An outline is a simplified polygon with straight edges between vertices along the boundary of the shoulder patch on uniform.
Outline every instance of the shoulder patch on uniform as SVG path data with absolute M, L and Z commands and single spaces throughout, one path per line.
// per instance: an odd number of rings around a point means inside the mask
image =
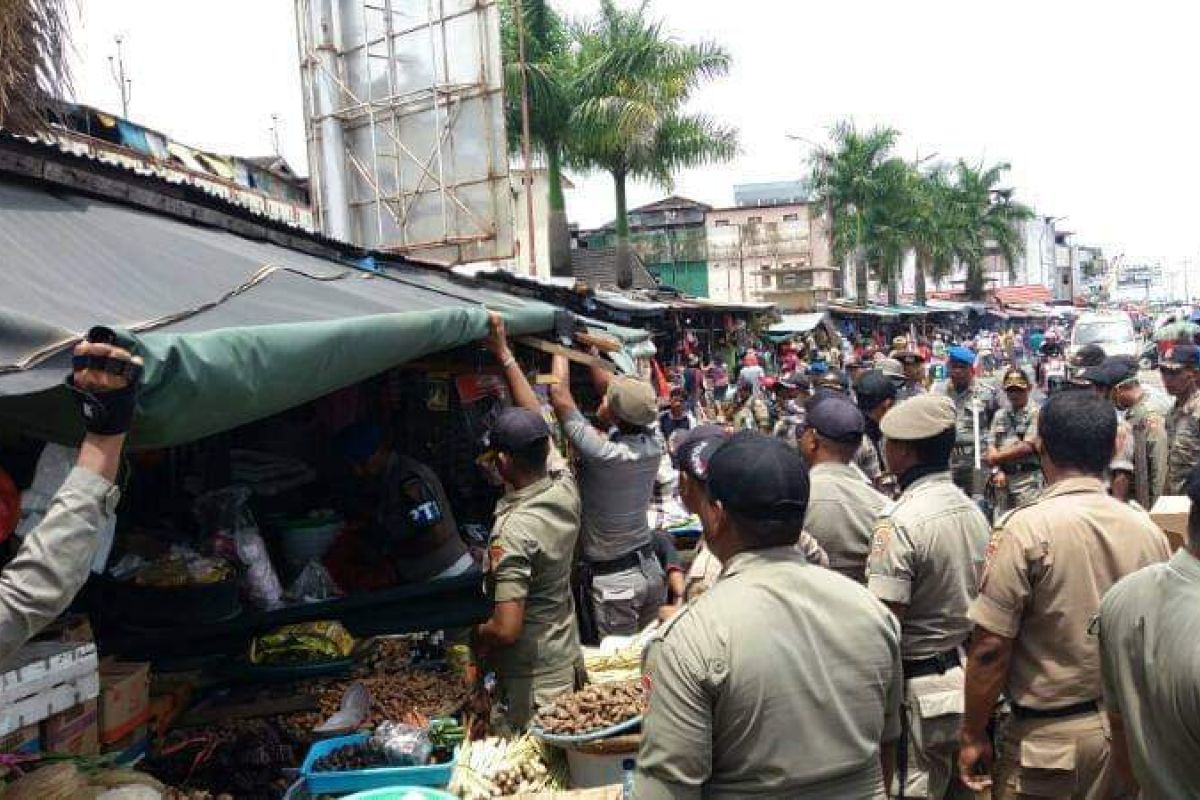
M 881 518 L 874 524 L 873 531 L 872 542 L 870 556 L 873 559 L 881 556 L 886 552 L 891 539 L 895 531 L 895 525 L 890 518 Z

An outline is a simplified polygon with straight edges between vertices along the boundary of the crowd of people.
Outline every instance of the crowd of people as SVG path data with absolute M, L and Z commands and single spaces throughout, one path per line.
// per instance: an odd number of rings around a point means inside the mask
M 968 341 L 894 339 L 887 353 L 827 346 L 744 353 L 736 370 L 690 357 L 661 398 L 652 383 L 592 366 L 590 377 L 600 404 L 586 416 L 576 401 L 568 358 L 553 356 L 546 407 L 511 350 L 500 315 L 492 314 L 486 345 L 503 373 L 513 402 L 491 425 L 485 457 L 504 486 L 488 542 L 485 584 L 494 610 L 471 634 L 476 651 L 497 674 L 499 700 L 513 726 L 525 726 L 539 706 L 585 681 L 580 644 L 663 624 L 646 649 L 644 684 L 649 696 L 633 792 L 635 798 L 968 798 L 988 787 L 996 798 L 1194 797 L 1199 789 L 1200 691 L 1196 603 L 1200 596 L 1200 505 L 1193 505 L 1187 546 L 1175 554 L 1146 511 L 1160 494 L 1185 494 L 1200 504 L 1200 348 L 1183 343 L 1164 353 L 1158 369 L 1174 404 L 1164 415 L 1140 384 L 1136 362 L 1084 347 L 1068 388 L 1042 398 L 1013 337 L 994 382 Z M 89 430 L 79 465 L 51 513 L 0 577 L 0 640 L 12 650 L 66 605 L 86 574 L 88 533 L 115 504 L 112 478 L 136 400 L 139 371 L 129 352 L 101 341 L 80 344 L 72 381 Z M 699 519 L 703 540 L 686 572 L 649 512 L 666 491 Z M 934 384 L 929 363 L 944 357 L 946 378 Z M 561 430 L 567 454 L 555 444 L 554 426 Z

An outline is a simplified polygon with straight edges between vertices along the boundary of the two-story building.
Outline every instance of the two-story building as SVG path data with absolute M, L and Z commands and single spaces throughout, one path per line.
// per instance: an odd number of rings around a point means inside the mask
M 727 302 L 774 302 L 781 311 L 809 311 L 833 299 L 837 295 L 836 269 L 830 257 L 827 219 L 820 208 L 805 201 L 711 209 L 706 216 L 708 248 L 708 297 Z

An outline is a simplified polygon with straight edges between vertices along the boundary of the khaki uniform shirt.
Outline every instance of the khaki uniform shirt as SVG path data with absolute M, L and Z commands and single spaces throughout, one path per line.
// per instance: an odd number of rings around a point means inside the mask
M 794 547 L 744 552 L 732 558 L 714 588 L 686 606 L 647 647 L 645 664 L 649 701 L 638 760 L 634 796 L 638 800 L 686 798 L 716 800 L 883 797 L 879 743 L 896 739 L 900 732 L 899 707 L 903 693 L 898 624 L 893 616 L 861 587 L 829 571 L 808 565 Z
M 1037 438 L 1037 411 L 1029 403 L 1021 410 L 1006 408 L 999 410 L 994 417 L 988 437 L 988 444 L 1002 450 L 1019 442 L 1031 442 Z M 1030 502 L 1035 499 L 1042 486 L 1042 477 L 1038 456 L 1032 455 L 1014 462 L 1006 463 L 1002 468 L 1006 474 L 1008 502 L 1005 506 L 1010 509 L 1016 505 Z
M 564 433 L 579 455 L 579 484 L 583 507 L 581 537 L 581 552 L 588 561 L 606 561 L 616 559 L 651 544 L 653 539 L 647 515 L 665 448 L 660 437 L 651 434 L 609 437 L 600 434 L 577 409 L 563 420 Z
M 1186 493 L 1186 486 L 1189 475 L 1200 460 L 1200 391 L 1196 391 L 1182 406 L 1177 400 L 1166 420 L 1166 431 L 1170 446 L 1166 479 L 1162 493 L 1168 495 L 1182 495 Z
M 99 541 L 97 533 L 113 515 L 121 494 L 111 482 L 85 468 L 75 467 L 51 502 L 42 522 L 27 534 L 16 555 L 0 574 L 0 663 L 4 662 L 29 639 L 65 610 L 86 581 Z
M 562 469 L 521 490 L 509 492 L 499 501 L 489 547 L 488 592 L 495 602 L 523 600 L 525 605 L 523 630 L 516 643 L 495 653 L 492 662 L 501 678 L 530 676 L 554 672 L 570 666 L 579 658 L 580 647 L 570 584 L 572 561 L 579 533 L 581 505 L 579 493 L 569 471 Z
M 1104 697 L 1107 708 L 1123 717 L 1133 770 L 1147 799 L 1193 797 L 1200 787 L 1200 657 L 1200 559 L 1181 549 L 1165 564 L 1151 566 L 1121 580 L 1104 596 L 1099 613 L 1099 631 Z
M 988 522 L 975 504 L 952 483 L 949 472 L 942 471 L 920 477 L 904 490 L 899 499 L 883 509 L 877 522 L 867 568 L 868 589 L 883 601 L 908 606 L 902 625 L 904 660 L 930 658 L 964 644 L 972 628 L 966 611 L 975 594 L 990 534 Z
M 888 499 L 863 480 L 863 475 L 853 466 L 837 463 L 821 463 L 809 471 L 810 491 L 804 527 L 821 545 L 828 555 L 830 568 L 861 584 L 866 583 L 866 566 L 875 520 Z
M 1125 418 L 1130 427 L 1133 441 L 1133 484 L 1131 497 L 1146 509 L 1151 509 L 1159 496 L 1166 479 L 1170 447 L 1165 420 L 1160 412 L 1155 408 L 1148 395 L 1143 395 L 1142 399 L 1126 412 Z
M 989 546 L 989 555 L 979 594 L 969 611 L 973 622 L 997 635 L 1015 640 L 1007 683 L 1008 696 L 1018 704 L 1035 708 L 1057 708 L 1100 698 L 1099 652 L 1096 640 L 1087 630 L 1105 592 L 1124 575 L 1169 557 L 1166 537 L 1144 512 L 1110 498 L 1098 478 L 1080 477 L 1064 480 L 1046 488 L 1039 501 L 1011 512 L 1001 523 Z

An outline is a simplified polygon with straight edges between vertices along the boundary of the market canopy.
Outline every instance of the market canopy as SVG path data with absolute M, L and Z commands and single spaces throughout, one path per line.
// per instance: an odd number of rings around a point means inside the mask
M 769 333 L 773 335 L 790 335 L 810 332 L 819 326 L 826 317 L 823 312 L 801 314 L 781 314 L 781 321 L 772 325 L 769 329 Z
M 553 329 L 554 306 L 494 290 L 441 271 L 400 262 L 371 272 L 359 265 L 312 255 L 112 203 L 16 183 L 0 182 L 0 250 L 5 254 L 0 292 L 0 427 L 60 441 L 76 441 L 81 433 L 78 414 L 61 382 L 69 369 L 71 347 L 92 325 L 101 324 L 129 332 L 146 362 L 145 382 L 133 439 L 139 446 L 164 446 L 190 441 L 291 408 L 424 355 L 463 345 L 486 336 L 488 308 L 502 312 L 513 336 Z

